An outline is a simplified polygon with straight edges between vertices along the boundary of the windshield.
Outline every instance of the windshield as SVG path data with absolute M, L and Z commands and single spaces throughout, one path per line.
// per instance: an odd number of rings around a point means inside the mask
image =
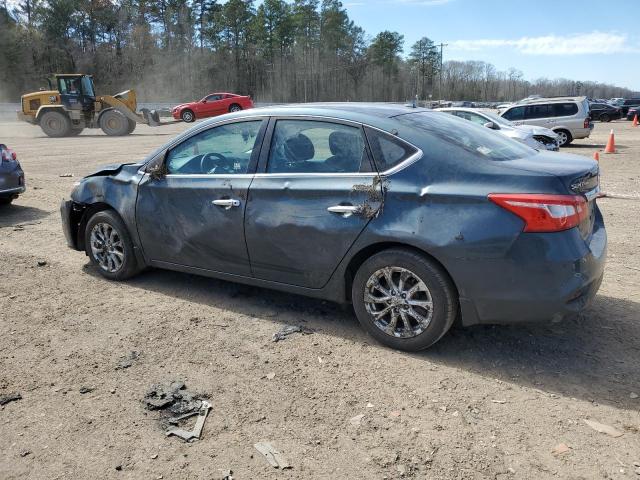
M 430 145 L 429 149 L 435 151 L 444 148 L 452 147 L 460 148 L 476 156 L 480 155 L 488 159 L 502 161 L 528 157 L 537 154 L 536 150 L 484 127 L 455 117 L 444 113 L 432 112 L 417 112 L 394 117 L 398 122 L 405 125 L 420 130 L 428 135 L 424 145 Z
M 510 126 L 514 126 L 512 122 L 491 112 L 483 111 L 482 110 L 482 115 L 483 115 L 488 118 L 489 118 L 495 123 L 502 125 Z

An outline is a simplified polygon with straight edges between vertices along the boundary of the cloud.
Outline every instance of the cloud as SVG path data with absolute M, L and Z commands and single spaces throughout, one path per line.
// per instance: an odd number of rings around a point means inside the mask
M 550 35 L 535 37 L 524 37 L 517 39 L 495 39 L 461 40 L 452 41 L 448 43 L 452 49 L 474 51 L 496 48 L 511 47 L 524 54 L 535 55 L 573 55 L 594 54 L 635 53 L 640 52 L 640 48 L 630 44 L 627 35 L 615 33 L 607 33 L 595 31 L 590 33 L 577 34 L 564 36 Z

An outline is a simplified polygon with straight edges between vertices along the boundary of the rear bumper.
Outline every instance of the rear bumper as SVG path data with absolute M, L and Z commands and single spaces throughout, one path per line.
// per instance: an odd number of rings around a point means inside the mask
M 586 242 L 576 228 L 562 232 L 537 234 L 531 233 L 521 235 L 514 243 L 505 258 L 488 261 L 465 287 L 460 300 L 464 324 L 507 324 L 533 322 L 557 321 L 576 314 L 585 309 L 596 295 L 603 278 L 607 247 L 607 236 L 600 212 L 597 208 L 593 234 Z
M 0 198 L 13 198 L 26 191 L 26 187 L 24 173 L 19 166 L 10 172 L 0 172 Z

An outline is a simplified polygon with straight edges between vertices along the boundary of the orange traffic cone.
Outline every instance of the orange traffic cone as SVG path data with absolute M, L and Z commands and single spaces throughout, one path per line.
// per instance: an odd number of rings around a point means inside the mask
M 615 142 L 614 133 L 613 128 L 610 132 L 609 138 L 605 148 L 604 153 L 610 154 L 615 153 L 616 153 Z
M 595 151 L 597 152 L 594 152 L 593 159 L 598 162 L 600 161 L 599 152 Z
M 639 115 L 635 114 L 633 120 L 633 126 L 636 127 L 637 127 L 639 123 L 638 122 L 638 116 Z

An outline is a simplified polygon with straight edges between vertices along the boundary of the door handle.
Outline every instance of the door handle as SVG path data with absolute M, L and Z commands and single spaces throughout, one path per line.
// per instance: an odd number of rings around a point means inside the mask
M 240 205 L 240 201 L 236 199 L 219 199 L 211 201 L 213 205 L 224 207 L 225 209 L 229 209 L 233 207 L 239 207 Z
M 351 205 L 336 205 L 327 208 L 328 212 L 344 215 L 342 216 L 346 218 L 357 212 L 359 209 L 359 207 Z

